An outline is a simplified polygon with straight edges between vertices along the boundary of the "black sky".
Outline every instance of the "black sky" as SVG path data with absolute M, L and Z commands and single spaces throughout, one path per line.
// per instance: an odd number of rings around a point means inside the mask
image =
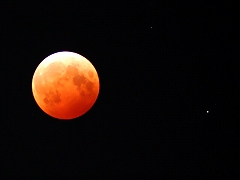
M 3 2 L 1 13 L 1 46 L 2 108 L 1 129 L 3 174 L 12 177 L 26 174 L 36 176 L 45 174 L 64 177 L 94 175 L 100 174 L 109 176 L 128 175 L 146 177 L 161 175 L 168 179 L 172 176 L 179 177 L 196 177 L 203 172 L 215 175 L 228 167 L 232 162 L 227 158 L 234 146 L 234 135 L 236 128 L 233 121 L 225 119 L 232 117 L 234 107 L 232 101 L 237 93 L 237 86 L 232 78 L 237 77 L 236 70 L 235 24 L 236 6 L 228 4 L 181 3 L 145 1 L 138 3 L 120 3 L 114 1 L 106 3 L 54 2 L 15 2 Z M 100 93 L 97 101 L 93 107 L 87 114 L 72 121 L 61 121 L 54 119 L 43 113 L 37 105 L 32 95 L 31 83 L 33 74 L 39 63 L 50 54 L 60 51 L 70 51 L 78 53 L 90 60 L 97 70 L 100 80 Z M 235 166 L 231 168 L 233 175 Z

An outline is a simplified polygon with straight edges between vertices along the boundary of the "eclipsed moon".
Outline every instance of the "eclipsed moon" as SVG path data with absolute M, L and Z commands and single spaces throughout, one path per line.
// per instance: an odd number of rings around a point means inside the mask
M 44 112 L 53 117 L 59 119 L 64 120 L 68 120 L 76 118 L 86 113 L 93 106 L 97 99 L 99 92 L 99 78 L 96 70 L 89 60 L 82 56 L 78 54 L 73 52 L 64 51 L 55 53 L 45 58 L 38 66 L 34 73 L 32 81 L 32 90 L 34 98 L 38 105 Z

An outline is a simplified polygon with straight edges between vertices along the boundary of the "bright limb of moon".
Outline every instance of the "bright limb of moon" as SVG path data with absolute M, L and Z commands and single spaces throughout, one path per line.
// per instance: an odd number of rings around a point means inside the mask
M 45 58 L 38 66 L 34 73 L 32 81 L 32 90 L 34 98 L 37 103 L 42 110 L 49 115 L 58 119 L 67 120 L 76 118 L 86 113 L 94 104 L 98 96 L 99 92 L 99 78 L 96 70 L 89 60 L 82 56 L 78 54 L 73 52 L 64 51 L 55 53 Z

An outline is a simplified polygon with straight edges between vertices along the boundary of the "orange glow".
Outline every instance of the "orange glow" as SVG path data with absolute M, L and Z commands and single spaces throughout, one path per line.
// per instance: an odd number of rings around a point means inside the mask
M 76 53 L 64 51 L 52 54 L 43 60 L 38 66 L 33 76 L 32 83 L 32 89 L 33 95 L 37 103 L 42 110 L 49 115 L 55 118 L 63 120 L 68 120 L 76 118 L 84 114 L 92 107 L 96 100 L 98 96 L 99 92 L 99 80 L 98 75 L 93 65 L 84 57 Z

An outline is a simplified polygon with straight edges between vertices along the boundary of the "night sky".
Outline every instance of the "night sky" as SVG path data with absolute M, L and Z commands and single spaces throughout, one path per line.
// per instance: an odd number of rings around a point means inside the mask
M 58 3 L 28 2 L 13 1 L 2 3 L 0 12 L 1 32 L 1 153 L 2 174 L 10 179 L 14 177 L 36 177 L 44 175 L 69 179 L 73 176 L 92 176 L 100 178 L 101 176 L 128 179 L 150 179 L 159 176 L 168 179 L 188 178 L 193 179 L 203 173 L 207 177 L 221 177 L 221 172 L 229 172 L 234 175 L 236 169 L 229 155 L 233 153 L 236 141 L 235 135 L 236 127 L 232 117 L 234 112 L 234 100 L 237 94 L 237 69 L 235 40 L 235 24 L 236 6 L 228 4 L 181 3 L 150 1 L 136 3 L 108 2 L 89 3 L 73 2 Z M 49 55 L 61 51 L 71 51 L 82 55 L 91 61 L 98 73 L 100 82 L 100 90 L 98 98 L 91 110 L 81 117 L 71 121 L 59 121 L 45 114 L 38 106 L 33 98 L 31 85 L 33 74 L 39 63 Z M 231 171 L 226 170 L 230 167 Z

